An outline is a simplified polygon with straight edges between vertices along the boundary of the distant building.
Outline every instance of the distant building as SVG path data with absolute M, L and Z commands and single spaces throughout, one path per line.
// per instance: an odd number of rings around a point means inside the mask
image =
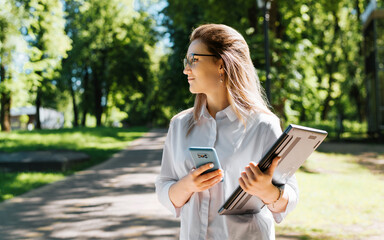
M 36 123 L 36 106 L 30 106 L 26 107 L 13 108 L 10 110 L 11 122 L 11 128 L 14 129 L 29 129 L 29 130 L 33 129 Z M 64 123 L 64 114 L 60 112 L 53 109 L 48 108 L 44 108 L 40 107 L 40 117 L 41 125 L 42 129 L 58 129 L 63 127 Z

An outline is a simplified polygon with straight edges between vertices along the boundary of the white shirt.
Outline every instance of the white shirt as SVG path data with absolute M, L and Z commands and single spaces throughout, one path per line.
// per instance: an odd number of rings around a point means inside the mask
M 239 185 L 238 179 L 241 173 L 251 161 L 258 162 L 262 156 L 282 133 L 277 117 L 264 114 L 253 114 L 247 118 L 246 129 L 229 105 L 227 108 L 217 113 L 215 119 L 210 115 L 205 107 L 204 107 L 199 121 L 188 136 L 186 136 L 188 120 L 192 117 L 192 111 L 187 110 L 176 116 L 171 121 L 163 151 L 161 171 L 156 181 L 156 190 L 160 202 L 177 217 L 181 217 L 180 239 L 215 239 L 219 240 L 228 239 L 275 239 L 274 220 L 278 223 L 291 211 L 295 208 L 298 198 L 298 187 L 294 175 L 286 184 L 284 190 L 288 195 L 289 199 L 285 212 L 276 214 L 265 207 L 258 214 L 238 215 L 219 215 L 218 210 L 226 200 Z M 188 202 L 182 208 L 175 208 L 169 198 L 169 188 L 180 179 L 187 175 L 195 166 L 188 150 L 190 146 L 197 147 L 214 147 L 217 152 L 221 166 L 224 172 L 224 181 L 205 191 L 193 194 Z

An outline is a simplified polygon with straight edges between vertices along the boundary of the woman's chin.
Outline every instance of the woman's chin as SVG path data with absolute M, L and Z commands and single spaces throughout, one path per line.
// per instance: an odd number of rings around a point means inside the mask
M 192 94 L 196 94 L 199 93 L 199 92 L 195 90 L 191 85 L 189 88 L 189 90 Z

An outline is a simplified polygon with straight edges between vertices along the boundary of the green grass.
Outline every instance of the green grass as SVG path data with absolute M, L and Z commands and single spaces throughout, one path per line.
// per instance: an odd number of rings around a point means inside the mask
M 0 184 L 1 182 L 0 191 L 0 202 L 4 200 L 10 199 L 16 196 L 43 185 L 63 179 L 66 175 L 63 173 L 51 173 L 31 172 L 27 173 L 0 173 Z
M 315 152 L 306 163 L 305 171 L 301 170 L 296 175 L 300 189 L 300 197 L 298 206 L 281 224 L 277 225 L 276 233 L 283 235 L 290 235 L 294 233 L 304 239 L 351 239 L 356 236 L 362 238 L 369 235 L 382 234 L 381 229 L 376 227 L 372 227 L 372 224 L 379 222 L 384 225 L 384 208 L 382 208 L 384 196 L 384 179 L 382 175 L 374 175 L 365 167 L 359 164 L 355 156 L 346 154 L 341 154 L 321 153 Z
M 64 178 L 64 176 L 69 175 L 76 171 L 89 167 L 102 162 L 110 157 L 115 153 L 127 146 L 129 142 L 143 135 L 148 129 L 144 127 L 139 127 L 126 129 L 101 127 L 99 128 L 80 128 L 55 130 L 27 131 L 17 131 L 9 133 L 0 133 L 0 147 L 1 151 L 8 152 L 61 149 L 80 151 L 90 155 L 90 161 L 80 165 L 70 171 L 64 172 L 36 172 L 14 173 L 8 173 L 0 172 L 0 201 L 6 200 L 23 193 L 29 190 L 58 180 Z

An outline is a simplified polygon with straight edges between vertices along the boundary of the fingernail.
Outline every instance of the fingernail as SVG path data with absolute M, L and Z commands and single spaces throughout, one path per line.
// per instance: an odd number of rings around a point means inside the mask
M 214 163 L 213 165 L 212 163 L 208 166 L 212 168 L 213 166 L 214 168 Z

